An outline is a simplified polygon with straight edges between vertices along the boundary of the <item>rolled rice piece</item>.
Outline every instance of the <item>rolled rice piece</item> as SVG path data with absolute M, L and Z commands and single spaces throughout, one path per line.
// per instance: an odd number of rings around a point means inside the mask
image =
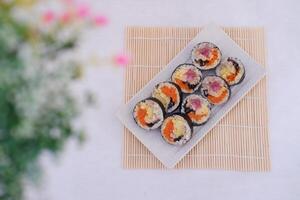
M 216 69 L 216 74 L 221 77 L 231 86 L 238 84 L 244 79 L 245 75 L 245 69 L 243 64 L 239 59 L 231 57 L 228 57 L 227 59 L 222 62 L 221 63 Z
M 161 132 L 162 136 L 167 143 L 174 145 L 182 145 L 186 143 L 190 140 L 192 136 L 193 130 L 192 124 L 190 120 L 186 115 L 182 114 L 174 114 L 169 116 L 164 120 L 164 121 L 161 127 Z
M 203 79 L 200 90 L 202 95 L 203 96 L 213 105 L 220 105 L 228 101 L 230 97 L 231 92 L 229 87 L 225 80 L 218 76 L 210 75 L 212 76 L 207 76 Z
M 211 110 L 211 106 L 209 102 L 205 98 L 200 95 L 194 94 L 190 94 L 192 95 L 188 95 L 183 101 L 181 108 L 181 112 L 186 114 L 190 119 L 195 126 L 204 125 L 202 124 L 206 123 L 210 116 Z
M 151 130 L 160 127 L 163 122 L 165 114 L 164 108 L 160 101 L 154 98 L 148 98 L 141 101 L 136 104 L 133 110 L 133 117 L 136 123 L 142 128 L 146 130 Z
M 192 93 L 198 89 L 201 83 L 202 78 L 202 74 L 200 70 L 192 64 L 189 64 L 185 63 L 187 64 L 182 64 L 177 67 L 172 74 L 171 78 L 172 82 L 173 82 L 178 85 L 183 93 Z
M 181 89 L 175 83 L 171 82 L 161 82 L 155 86 L 155 88 L 152 93 L 152 97 L 153 97 L 159 100 L 163 105 L 167 113 L 168 112 L 172 112 L 178 108 L 181 103 L 181 96 L 182 98 Z
M 208 42 L 203 42 L 198 44 L 193 48 L 192 53 L 192 58 L 193 64 L 197 67 L 202 70 L 208 70 L 213 69 L 220 63 L 222 55 L 220 50 L 215 44 Z

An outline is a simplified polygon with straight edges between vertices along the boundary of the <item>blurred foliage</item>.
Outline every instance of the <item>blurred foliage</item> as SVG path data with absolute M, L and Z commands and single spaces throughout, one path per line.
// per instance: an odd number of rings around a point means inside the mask
M 23 183 L 25 178 L 38 169 L 37 162 L 40 154 L 46 150 L 52 152 L 56 153 L 60 151 L 68 139 L 72 137 L 82 139 L 83 135 L 82 131 L 73 128 L 74 119 L 78 116 L 80 110 L 70 90 L 71 83 L 81 76 L 82 72 L 79 64 L 74 60 L 71 62 L 59 61 L 59 56 L 61 52 L 66 52 L 76 47 L 76 37 L 70 37 L 66 39 L 57 41 L 53 32 L 49 33 L 41 31 L 35 27 L 32 27 L 18 21 L 12 15 L 12 10 L 16 4 L 27 6 L 35 2 L 32 0 L 0 0 L 0 199 L 15 200 L 23 198 Z

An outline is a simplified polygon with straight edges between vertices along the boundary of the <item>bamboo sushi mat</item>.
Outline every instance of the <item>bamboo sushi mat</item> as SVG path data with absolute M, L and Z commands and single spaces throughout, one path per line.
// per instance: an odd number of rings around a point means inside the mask
M 266 78 L 264 78 L 191 150 L 174 168 L 224 169 L 226 170 L 247 171 L 270 171 L 270 166 L 268 128 L 267 103 L 266 96 Z M 194 38 L 201 28 L 178 28 L 156 27 L 128 27 L 125 34 L 126 46 L 127 51 L 133 56 L 132 61 L 128 66 L 125 73 L 125 100 L 126 102 L 138 91 L 174 57 L 178 53 L 183 49 L 190 40 Z M 165 168 L 159 160 L 128 130 L 124 127 L 123 164 L 124 168 Z M 231 27 L 233 28 L 223 28 L 228 35 L 262 66 L 266 66 L 264 28 Z

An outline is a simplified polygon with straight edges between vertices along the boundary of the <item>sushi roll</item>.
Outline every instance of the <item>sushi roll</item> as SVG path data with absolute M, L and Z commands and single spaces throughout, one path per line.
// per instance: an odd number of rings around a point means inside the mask
M 209 42 L 203 42 L 198 44 L 193 48 L 192 53 L 192 58 L 193 64 L 197 67 L 202 70 L 206 70 L 213 69 L 220 63 L 221 59 L 221 52 L 219 48 L 214 44 Z
M 220 77 L 211 75 L 212 76 L 207 76 L 203 79 L 200 90 L 202 95 L 207 98 L 207 99 L 211 104 L 215 105 L 219 105 L 224 103 L 228 101 L 229 98 L 231 93 L 230 89 L 225 80 Z
M 133 116 L 136 123 L 142 128 L 146 130 L 150 130 L 158 128 L 163 122 L 165 114 L 164 108 L 162 104 L 157 99 L 153 98 L 148 98 L 141 101 L 136 104 L 133 110 Z
M 159 100 L 163 105 L 167 113 L 168 112 L 172 112 L 178 108 L 181 102 L 181 90 L 175 83 L 169 82 L 161 82 L 155 86 L 155 88 L 152 93 L 152 97 L 153 97 Z
M 236 58 L 230 57 L 229 57 L 219 65 L 216 69 L 216 74 L 221 77 L 231 86 L 238 84 L 244 79 L 245 75 L 245 70 L 244 66 L 240 60 Z
M 176 83 L 180 88 L 183 93 L 192 93 L 198 89 L 201 83 L 202 75 L 201 71 L 196 67 L 192 64 L 181 64 L 176 68 L 172 74 L 171 78 L 172 82 Z
M 186 97 L 182 103 L 181 112 L 186 114 L 190 119 L 192 121 L 193 125 L 198 126 L 203 124 L 209 119 L 211 111 L 211 106 L 209 102 L 204 98 L 200 95 L 192 94 Z
M 164 140 L 170 144 L 177 145 L 182 145 L 189 141 L 192 135 L 193 129 L 190 119 L 186 116 L 182 114 L 173 114 L 166 118 L 163 123 L 161 127 L 161 133 Z

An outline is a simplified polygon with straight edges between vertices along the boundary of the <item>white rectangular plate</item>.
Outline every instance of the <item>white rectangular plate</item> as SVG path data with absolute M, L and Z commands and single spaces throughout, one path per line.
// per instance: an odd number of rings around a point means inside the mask
M 197 144 L 216 124 L 223 117 L 232 109 L 235 104 L 243 98 L 246 94 L 258 81 L 264 77 L 265 73 L 265 69 L 258 64 L 242 49 L 220 28 L 215 25 L 211 24 L 206 26 L 199 32 L 195 38 L 188 43 L 186 47 L 169 62 L 164 69 L 160 72 L 150 81 L 133 97 L 130 100 L 126 105 L 121 106 L 117 114 L 122 123 L 168 168 L 172 168 Z M 152 91 L 156 84 L 163 81 L 169 80 L 172 73 L 179 64 L 190 62 L 189 58 L 193 47 L 199 42 L 211 42 L 217 45 L 220 49 L 222 53 L 222 59 L 223 59 L 229 56 L 239 58 L 244 64 L 246 73 L 245 78 L 240 84 L 231 88 L 232 91 L 231 96 L 228 102 L 224 104 L 213 108 L 210 119 L 208 121 L 205 125 L 199 127 L 195 127 L 193 136 L 189 142 L 182 146 L 174 146 L 166 143 L 161 136 L 159 129 L 148 132 L 137 126 L 132 116 L 132 111 L 136 103 L 141 100 L 150 96 Z

